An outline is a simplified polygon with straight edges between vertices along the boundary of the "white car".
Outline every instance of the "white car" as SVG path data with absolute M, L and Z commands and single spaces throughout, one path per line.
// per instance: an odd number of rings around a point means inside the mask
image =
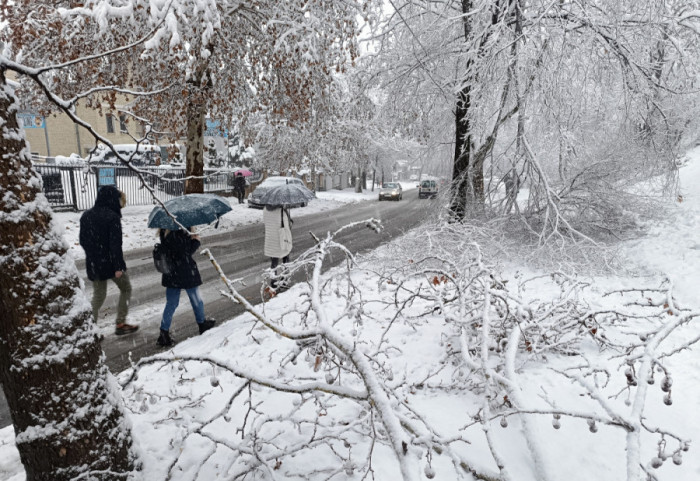
M 418 187 L 419 187 L 419 198 L 423 199 L 424 198 L 436 198 L 438 194 L 438 183 L 434 180 L 423 180 Z
M 252 208 L 262 208 L 265 206 L 259 202 L 260 197 L 268 190 L 279 185 L 290 184 L 297 184 L 305 187 L 304 183 L 299 178 L 280 176 L 270 176 L 257 186 L 248 197 L 248 206 Z M 289 207 L 304 207 L 308 204 L 304 201 L 303 203 L 292 205 Z

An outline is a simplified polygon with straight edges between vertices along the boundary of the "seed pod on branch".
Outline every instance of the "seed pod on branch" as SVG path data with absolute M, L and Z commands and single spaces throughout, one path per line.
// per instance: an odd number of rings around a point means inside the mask
M 595 420 L 591 419 L 589 419 L 588 418 L 587 423 L 589 427 L 589 431 L 592 433 L 596 433 L 598 430 Z
M 672 384 L 672 379 L 670 375 L 666 375 L 662 380 L 661 386 L 661 390 L 664 392 L 670 392 Z

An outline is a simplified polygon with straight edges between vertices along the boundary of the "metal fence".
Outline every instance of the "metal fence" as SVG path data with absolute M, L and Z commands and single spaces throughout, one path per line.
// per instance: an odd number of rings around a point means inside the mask
M 42 177 L 44 193 L 53 208 L 59 210 L 86 210 L 94 205 L 98 186 L 98 179 L 105 171 L 114 176 L 117 188 L 126 194 L 128 205 L 152 205 L 154 201 L 150 193 L 143 185 L 136 173 L 124 166 L 104 165 L 76 166 L 35 164 L 34 167 Z M 155 190 L 157 196 L 163 201 L 182 195 L 184 191 L 185 168 L 140 167 L 139 171 L 148 185 Z M 205 169 L 205 193 L 224 193 L 232 190 L 234 172 Z

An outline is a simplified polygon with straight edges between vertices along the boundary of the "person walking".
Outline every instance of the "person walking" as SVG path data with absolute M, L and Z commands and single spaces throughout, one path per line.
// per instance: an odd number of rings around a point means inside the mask
M 289 209 L 282 206 L 265 206 L 263 214 L 263 221 L 265 229 L 264 248 L 264 255 L 271 257 L 271 269 L 274 271 L 279 264 L 280 259 L 286 264 L 289 260 L 289 254 L 292 248 L 292 238 L 291 227 L 292 221 L 289 213 Z M 270 285 L 274 290 L 277 286 L 277 279 L 273 278 Z
M 115 335 L 121 335 L 128 334 L 136 331 L 139 326 L 126 323 L 132 289 L 123 255 L 122 246 L 121 210 L 126 204 L 126 196 L 114 186 L 102 186 L 98 191 L 94 206 L 82 214 L 80 222 L 79 242 L 85 252 L 85 258 L 87 275 L 93 286 L 92 306 L 93 316 L 97 322 L 99 311 L 106 298 L 107 286 L 109 279 L 116 284 L 120 292 L 117 307 Z
M 186 291 L 191 305 L 201 334 L 215 326 L 215 320 L 205 318 L 204 303 L 199 293 L 198 287 L 203 283 L 196 263 L 192 255 L 200 247 L 200 237 L 196 235 L 191 235 L 183 229 L 174 231 L 159 229 L 158 233 L 161 245 L 165 251 L 168 259 L 169 272 L 162 274 L 162 286 L 166 288 L 166 304 L 163 312 L 159 337 L 156 343 L 163 347 L 173 346 L 174 342 L 169 332 L 174 313 L 178 306 L 182 289 Z
M 247 183 L 244 177 L 241 172 L 238 172 L 234 179 L 234 193 L 235 193 L 239 203 L 240 204 L 244 203 L 245 192 Z

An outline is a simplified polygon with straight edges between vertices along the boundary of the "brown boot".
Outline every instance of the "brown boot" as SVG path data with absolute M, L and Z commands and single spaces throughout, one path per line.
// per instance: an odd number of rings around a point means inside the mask
M 135 325 L 125 324 L 127 323 L 116 324 L 115 333 L 117 335 L 123 335 L 132 333 L 138 330 L 139 326 Z

